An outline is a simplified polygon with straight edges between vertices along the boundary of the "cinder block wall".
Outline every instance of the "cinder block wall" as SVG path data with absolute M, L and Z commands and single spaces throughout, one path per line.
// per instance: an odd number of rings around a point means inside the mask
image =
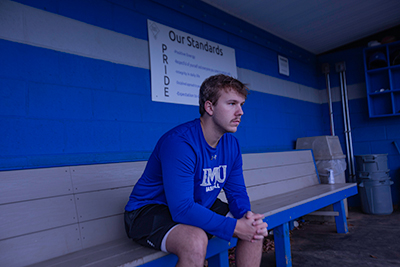
M 293 150 L 298 137 L 330 135 L 328 109 L 324 76 L 321 71 L 321 63 L 331 63 L 331 84 L 334 94 L 334 107 L 335 129 L 345 153 L 342 112 L 338 87 L 339 78 L 334 69 L 335 62 L 345 61 L 347 66 L 347 81 L 350 99 L 350 112 L 355 154 L 389 153 L 390 176 L 395 183 L 392 187 L 393 203 L 399 204 L 400 157 L 392 142 L 400 143 L 400 118 L 369 119 L 368 114 L 362 59 L 362 48 L 349 50 L 317 57 L 298 47 L 207 5 L 201 1 L 179 0 L 164 1 L 158 0 L 107 0 L 92 1 L 0 0 L 0 139 L 0 170 L 142 160 L 147 159 L 159 137 L 170 128 L 199 116 L 197 107 L 193 106 L 152 102 L 150 92 L 150 70 L 147 37 L 147 19 L 235 48 L 238 78 L 250 85 L 251 93 L 244 107 L 245 115 L 236 135 L 239 139 L 243 153 L 271 151 Z M 289 58 L 290 77 L 278 73 L 277 55 Z
M 293 150 L 298 137 L 329 134 L 323 126 L 322 99 L 318 85 L 315 56 L 304 50 L 207 5 L 201 1 L 179 0 L 166 1 L 134 0 L 69 1 L 22 0 L 16 1 L 0 0 L 1 11 L 0 16 L 0 102 L 0 170 L 142 160 L 147 159 L 159 137 L 170 128 L 199 116 L 198 107 L 194 106 L 151 102 L 149 55 L 147 39 L 147 19 L 235 48 L 239 79 L 250 85 L 251 93 L 244 107 L 245 115 L 237 134 L 244 153 L 266 151 Z M 290 76 L 283 76 L 278 73 L 278 54 L 289 58 Z

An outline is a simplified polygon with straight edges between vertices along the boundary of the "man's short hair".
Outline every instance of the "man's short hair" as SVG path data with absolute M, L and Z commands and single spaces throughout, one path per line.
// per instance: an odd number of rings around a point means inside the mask
M 202 117 L 205 112 L 204 106 L 206 101 L 210 101 L 214 105 L 216 105 L 219 98 L 221 94 L 221 90 L 225 90 L 227 93 L 230 89 L 235 91 L 246 99 L 248 94 L 248 87 L 244 84 L 238 80 L 232 77 L 222 74 L 218 74 L 205 79 L 200 88 L 199 93 L 199 111 Z

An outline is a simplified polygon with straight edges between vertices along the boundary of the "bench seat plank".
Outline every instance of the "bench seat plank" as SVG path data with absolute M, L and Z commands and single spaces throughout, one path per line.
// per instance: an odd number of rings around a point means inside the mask
M 95 246 L 82 250 L 67 255 L 52 259 L 29 266 L 32 267 L 46 267 L 50 266 L 57 267 L 84 266 L 87 267 L 91 266 L 96 267 L 125 266 L 160 266 L 168 266 L 175 265 L 177 258 L 175 255 L 144 247 L 126 238 L 113 241 L 101 245 Z M 226 251 L 230 248 L 236 246 L 236 239 L 234 239 L 230 242 L 224 241 L 220 239 L 214 238 L 209 241 L 209 246 L 207 249 L 207 258 L 214 256 L 220 252 Z M 228 263 L 228 259 L 226 256 L 226 260 Z
M 350 196 L 357 194 L 357 188 L 356 184 L 343 184 L 342 189 L 338 189 L 334 192 L 321 192 L 321 193 L 318 199 L 310 194 L 311 191 L 304 190 L 301 198 L 298 198 L 300 203 L 296 203 L 293 199 L 289 200 L 291 196 L 295 198 L 296 194 L 285 194 L 288 200 L 284 200 L 284 196 L 272 197 L 257 201 L 257 203 L 252 203 L 253 211 L 261 213 L 267 216 L 264 220 L 268 223 L 270 229 L 271 229 L 285 222 L 293 220 L 314 211 L 340 201 Z M 277 204 L 273 204 L 274 200 L 283 203 L 284 207 L 278 207 Z
M 304 188 L 278 195 L 265 198 L 251 202 L 253 212 L 265 214 L 265 216 L 269 216 L 279 212 L 285 210 L 319 199 L 325 196 L 328 196 L 336 192 L 341 192 L 346 189 L 355 189 L 356 193 L 356 183 L 345 183 L 341 184 L 321 184 L 308 187 Z
M 31 265 L 31 267 L 48 266 L 66 267 L 75 266 L 118 266 L 127 263 L 131 263 L 131 266 L 136 266 L 144 263 L 143 258 L 152 257 L 147 260 L 153 260 L 166 255 L 164 252 L 158 252 L 152 249 L 144 247 L 135 243 L 125 237 L 124 239 L 116 240 L 82 250 L 69 254 L 69 255 L 56 258 L 37 264 Z M 110 265 L 103 263 L 111 259 L 114 263 Z

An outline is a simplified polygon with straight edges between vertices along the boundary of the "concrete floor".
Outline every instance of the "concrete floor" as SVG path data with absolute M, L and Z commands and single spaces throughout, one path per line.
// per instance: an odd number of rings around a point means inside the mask
M 337 234 L 334 222 L 325 222 L 308 221 L 301 223 L 299 228 L 292 231 L 291 239 L 292 261 L 293 266 L 300 267 L 327 267 L 336 266 L 340 267 L 371 266 L 400 266 L 400 211 L 395 211 L 389 215 L 375 215 L 365 214 L 358 210 L 350 210 L 348 220 L 349 234 Z M 265 253 L 264 252 L 261 266 L 275 266 L 275 258 L 273 250 Z

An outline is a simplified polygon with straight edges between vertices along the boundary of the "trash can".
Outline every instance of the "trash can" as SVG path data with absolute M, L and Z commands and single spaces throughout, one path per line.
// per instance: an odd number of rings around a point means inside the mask
M 391 192 L 391 185 L 394 183 L 390 179 L 387 161 L 387 154 L 373 154 L 369 155 L 356 155 L 355 157 L 357 173 L 357 179 L 360 198 L 363 212 L 370 214 L 383 215 L 391 214 L 393 211 L 393 206 Z
M 296 149 L 312 149 L 315 160 L 316 165 L 319 175 L 321 183 L 325 184 L 329 183 L 328 179 L 330 174 L 330 170 L 333 170 L 334 183 L 346 183 L 345 171 L 347 167 L 346 160 L 345 161 L 346 155 L 344 155 L 341 147 L 340 142 L 337 136 L 316 136 L 312 137 L 298 138 L 296 142 Z M 313 218 L 313 220 L 320 221 L 334 221 L 334 216 L 321 216 Z M 332 205 L 328 206 L 328 207 L 321 209 L 323 211 L 333 211 Z M 347 198 L 344 201 L 345 204 L 346 216 L 348 216 Z
M 369 155 L 356 155 L 355 158 L 356 163 L 357 171 L 362 172 L 372 172 L 387 171 L 388 169 L 387 158 L 387 154 L 371 154 Z
M 385 215 L 391 214 L 393 211 L 392 199 L 391 194 L 391 190 L 390 186 L 394 183 L 390 179 L 380 180 L 373 180 L 363 179 L 358 185 L 359 191 L 362 207 L 363 212 L 368 214 Z
M 360 181 L 365 179 L 370 180 L 385 180 L 390 179 L 389 172 L 390 171 L 389 169 L 384 171 L 369 172 L 365 172 L 363 171 L 357 172 L 357 180 Z

